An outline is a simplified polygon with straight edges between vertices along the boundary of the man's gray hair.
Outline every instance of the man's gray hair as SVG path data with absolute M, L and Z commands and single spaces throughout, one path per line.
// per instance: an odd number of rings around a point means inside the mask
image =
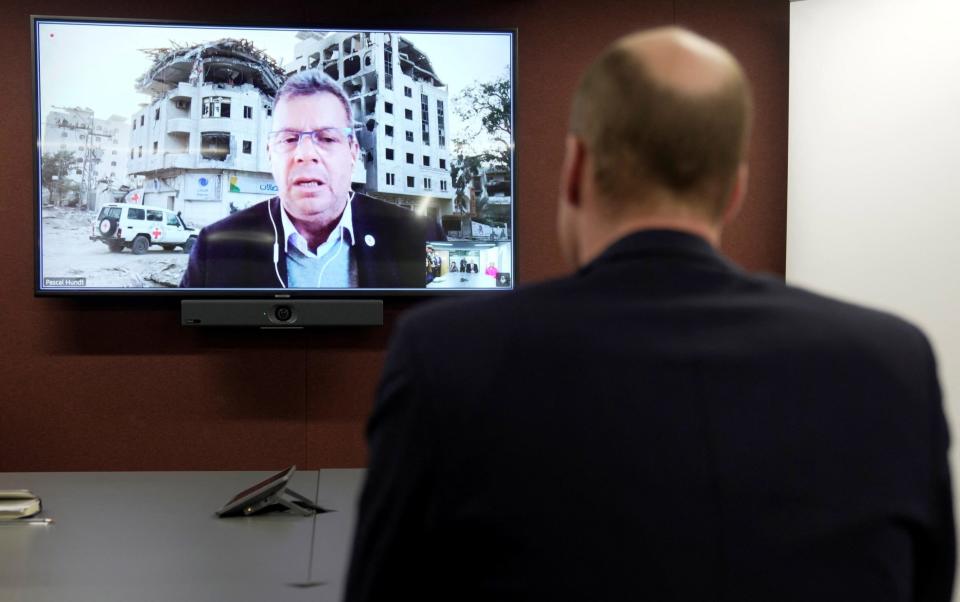
M 288 78 L 277 92 L 273 105 L 274 112 L 281 99 L 290 97 L 305 96 L 323 93 L 329 93 L 336 97 L 342 104 L 346 114 L 348 127 L 353 127 L 353 118 L 352 109 L 348 97 L 338 82 L 319 69 L 314 68 L 298 72 Z

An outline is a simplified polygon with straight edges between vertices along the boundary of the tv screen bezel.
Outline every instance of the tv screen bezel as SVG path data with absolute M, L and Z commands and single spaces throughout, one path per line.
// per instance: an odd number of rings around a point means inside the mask
M 192 299 L 209 298 L 250 299 L 395 298 L 466 297 L 489 294 L 506 294 L 516 289 L 520 281 L 518 275 L 519 246 L 518 241 L 519 221 L 517 206 L 518 175 L 519 171 L 516 120 L 518 91 L 518 29 L 506 27 L 385 27 L 381 26 L 359 27 L 354 24 L 328 24 L 280 22 L 254 25 L 247 22 L 225 20 L 213 22 L 208 21 L 43 15 L 32 15 L 30 21 L 33 104 L 33 172 L 32 199 L 34 218 L 33 254 L 34 258 L 33 281 L 35 297 L 74 298 L 143 298 Z M 38 48 L 38 28 L 41 23 L 77 23 L 182 27 L 237 29 L 284 29 L 330 31 L 413 33 L 477 33 L 506 34 L 510 35 L 511 123 L 513 134 L 511 153 L 511 258 L 510 287 L 421 289 L 415 288 L 187 288 L 161 287 L 101 288 L 45 288 L 41 286 L 42 245 L 42 180 L 41 176 L 42 134 Z

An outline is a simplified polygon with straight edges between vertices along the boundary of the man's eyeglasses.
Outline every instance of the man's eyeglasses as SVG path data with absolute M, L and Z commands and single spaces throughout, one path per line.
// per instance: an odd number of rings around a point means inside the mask
M 302 137 L 309 137 L 316 148 L 326 151 L 333 150 L 346 144 L 353 133 L 352 127 L 330 127 L 308 131 L 282 130 L 269 133 L 271 144 L 276 151 L 282 153 L 289 153 L 298 147 Z

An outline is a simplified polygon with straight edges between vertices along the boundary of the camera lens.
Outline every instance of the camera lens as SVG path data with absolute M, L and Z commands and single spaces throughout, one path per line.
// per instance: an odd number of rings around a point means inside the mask
M 292 308 L 284 305 L 279 305 L 274 310 L 274 316 L 278 321 L 285 322 L 290 320 L 293 314 Z

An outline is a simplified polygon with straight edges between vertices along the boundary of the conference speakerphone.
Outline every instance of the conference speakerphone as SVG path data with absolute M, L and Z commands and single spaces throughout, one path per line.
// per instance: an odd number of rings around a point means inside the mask
M 242 300 L 222 300 L 181 300 L 181 326 L 250 326 L 268 329 L 296 329 L 315 326 L 383 326 L 383 300 L 304 300 L 282 299 Z
M 324 513 L 329 511 L 316 504 L 308 498 L 290 489 L 288 483 L 296 469 L 294 465 L 238 493 L 216 512 L 217 517 L 246 516 L 274 510 L 289 510 L 296 514 L 308 516 L 314 513 Z

